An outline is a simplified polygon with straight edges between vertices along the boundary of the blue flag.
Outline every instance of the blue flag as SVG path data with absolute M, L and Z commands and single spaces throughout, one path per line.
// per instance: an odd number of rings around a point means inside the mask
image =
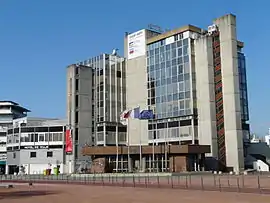
M 154 117 L 153 110 L 142 110 L 140 113 L 139 119 L 143 120 L 147 120 L 154 119 Z

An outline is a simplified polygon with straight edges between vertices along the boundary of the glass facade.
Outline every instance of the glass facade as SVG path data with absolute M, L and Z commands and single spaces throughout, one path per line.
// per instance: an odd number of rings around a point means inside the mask
M 173 37 L 173 43 L 167 44 L 165 39 L 154 43 L 147 46 L 147 64 L 148 86 L 148 104 L 149 108 L 154 110 L 157 119 L 162 119 L 190 115 L 192 114 L 191 93 L 192 90 L 191 85 L 191 65 L 190 61 L 191 57 L 190 50 L 190 39 L 188 38 L 183 39 L 183 34 L 178 34 Z
M 245 56 L 243 53 L 239 52 L 238 53 L 238 61 L 239 79 L 240 96 L 241 108 L 241 117 L 243 121 L 248 121 L 249 119 L 248 102 L 247 86 L 246 69 Z
M 79 63 L 93 68 L 92 93 L 92 119 L 93 125 L 95 129 L 92 129 L 93 135 L 96 131 L 96 141 L 99 143 L 106 143 L 106 145 L 115 145 L 117 134 L 118 136 L 118 143 L 126 143 L 126 127 L 120 124 L 120 113 L 126 109 L 126 81 L 125 62 L 124 58 L 107 54 L 103 54 L 101 55 Z

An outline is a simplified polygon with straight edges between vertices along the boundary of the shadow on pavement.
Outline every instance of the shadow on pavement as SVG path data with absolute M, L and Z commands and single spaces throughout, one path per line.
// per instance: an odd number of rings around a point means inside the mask
M 21 191 L 13 191 L 6 189 L 9 191 L 1 191 L 0 194 L 0 200 L 5 199 L 11 199 L 24 198 L 38 196 L 45 196 L 57 194 L 61 193 L 58 191 L 42 191 L 44 190 L 36 191 L 27 190 Z

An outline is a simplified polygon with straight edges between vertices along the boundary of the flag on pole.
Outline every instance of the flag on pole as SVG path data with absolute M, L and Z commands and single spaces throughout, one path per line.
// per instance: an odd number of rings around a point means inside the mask
M 132 109 L 130 114 L 129 117 L 135 119 L 139 119 L 140 115 L 140 107 L 135 107 L 137 108 Z
M 131 112 L 131 110 L 127 110 L 123 111 L 120 115 L 120 121 L 123 125 L 127 125 L 127 120 L 130 116 Z
M 120 121 L 123 125 L 127 125 L 127 119 L 134 119 L 145 120 L 149 120 L 154 119 L 154 115 L 153 110 L 142 110 L 141 112 L 140 107 L 136 107 L 136 108 L 130 110 L 126 110 L 121 113 L 120 116 Z
M 144 120 L 149 120 L 154 119 L 154 115 L 153 110 L 142 110 L 140 113 L 139 119 Z

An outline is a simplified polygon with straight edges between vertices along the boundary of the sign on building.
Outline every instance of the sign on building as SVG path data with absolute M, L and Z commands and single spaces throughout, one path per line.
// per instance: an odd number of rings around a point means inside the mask
M 129 35 L 128 36 L 128 59 L 132 59 L 145 55 L 146 51 L 146 41 L 145 30 L 142 30 L 138 31 Z

